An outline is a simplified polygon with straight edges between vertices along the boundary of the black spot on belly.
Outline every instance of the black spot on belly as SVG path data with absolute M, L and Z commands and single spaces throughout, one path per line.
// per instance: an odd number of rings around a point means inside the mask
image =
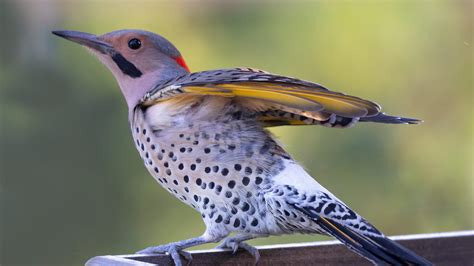
M 221 173 L 222 173 L 223 176 L 227 176 L 229 172 L 230 171 L 226 168 L 223 168 Z
M 257 226 L 258 224 L 258 220 L 254 218 L 252 222 L 251 223 L 252 226 Z
M 246 186 L 250 183 L 250 179 L 247 177 L 243 177 L 242 182 L 243 185 Z
M 214 182 L 210 182 L 208 186 L 210 188 L 208 189 L 213 189 L 215 185 L 215 183 Z
M 239 164 L 235 164 L 234 167 L 234 168 L 236 171 L 240 171 L 242 168 L 243 167 Z
M 235 197 L 232 202 L 234 205 L 238 205 L 240 203 L 240 199 L 237 197 Z
M 237 219 L 235 219 L 233 226 L 236 228 L 240 226 L 240 221 L 237 217 Z
M 245 170 L 245 174 L 250 175 L 252 174 L 252 169 L 250 167 L 246 167 Z
M 218 196 L 222 190 L 222 186 L 218 185 L 217 185 L 215 189 L 215 192 Z

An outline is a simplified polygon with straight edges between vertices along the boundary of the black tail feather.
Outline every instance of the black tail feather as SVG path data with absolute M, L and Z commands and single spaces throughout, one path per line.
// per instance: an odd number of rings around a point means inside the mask
M 340 241 L 348 246 L 351 250 L 364 257 L 372 262 L 377 265 L 389 264 L 394 265 L 404 265 L 397 261 L 390 256 L 379 250 L 377 246 L 362 238 L 356 235 L 350 231 L 344 228 L 341 229 L 337 224 L 329 222 L 327 219 L 321 217 L 314 221 L 330 234 Z
M 322 217 L 310 210 L 294 205 L 293 206 L 297 209 L 307 215 L 325 231 L 343 243 L 356 253 L 364 257 L 377 265 L 382 265 L 386 264 L 393 265 L 432 265 L 430 262 L 391 240 L 383 236 L 369 236 L 356 232 L 348 227 L 341 224 L 329 218 Z
M 398 124 L 419 124 L 423 121 L 422 120 L 411 118 L 407 118 L 395 116 L 386 115 L 385 113 L 380 113 L 376 115 L 369 117 L 364 117 L 360 118 L 359 122 L 372 122 L 379 123 Z
M 377 237 L 370 237 L 371 239 L 389 252 L 402 258 L 406 261 L 412 264 L 419 265 L 433 265 L 429 261 L 417 255 L 413 252 L 409 250 L 392 240 L 387 238 Z

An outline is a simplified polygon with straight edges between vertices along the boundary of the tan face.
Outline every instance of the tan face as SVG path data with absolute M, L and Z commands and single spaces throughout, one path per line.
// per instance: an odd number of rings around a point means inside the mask
M 54 34 L 69 40 L 80 44 L 87 48 L 95 54 L 100 61 L 104 63 L 113 74 L 118 82 L 130 108 L 134 106 L 144 93 L 161 80 L 168 79 L 189 73 L 189 70 L 181 57 L 179 52 L 170 42 L 160 35 L 145 31 L 139 30 L 120 30 L 98 36 L 93 34 L 75 31 L 53 31 Z
M 128 68 L 130 72 L 133 64 L 140 72 L 144 73 L 153 71 L 157 66 L 156 62 L 165 59 L 166 61 L 166 56 L 154 47 L 148 36 L 139 33 L 129 32 L 130 33 L 118 34 L 107 34 L 97 37 L 101 40 L 111 45 L 116 52 L 116 56 L 122 57 L 114 59 L 114 54 L 111 55 L 114 60 L 118 64 L 127 64 L 126 61 L 130 62 L 129 67 L 125 66 L 121 69 L 123 70 Z
M 183 68 L 187 68 L 186 66 L 180 65 L 181 56 L 177 49 L 161 36 L 142 31 L 134 31 L 127 30 L 123 31 L 117 31 L 98 36 L 98 39 L 111 45 L 118 54 L 134 65 L 143 73 L 149 73 L 161 68 L 165 65 L 169 67 L 177 64 Z

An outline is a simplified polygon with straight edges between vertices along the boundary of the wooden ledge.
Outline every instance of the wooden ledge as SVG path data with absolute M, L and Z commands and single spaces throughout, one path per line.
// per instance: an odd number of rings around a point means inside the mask
M 370 263 L 352 252 L 337 241 L 321 241 L 309 243 L 259 246 L 261 257 L 258 265 L 340 265 L 371 265 Z M 474 230 L 472 231 L 464 231 L 428 234 L 397 236 L 391 238 L 437 265 L 474 265 Z M 191 251 L 193 258 L 192 265 L 254 265 L 254 260 L 248 253 L 239 250 L 234 256 L 230 251 L 214 250 L 203 250 L 201 251 Z M 87 261 L 86 266 L 111 265 L 119 266 L 132 265 L 173 265 L 171 258 L 167 255 L 108 255 L 93 257 Z

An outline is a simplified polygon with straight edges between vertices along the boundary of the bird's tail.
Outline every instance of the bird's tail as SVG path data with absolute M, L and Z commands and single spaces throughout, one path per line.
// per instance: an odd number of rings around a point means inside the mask
M 361 122 L 372 122 L 379 123 L 398 124 L 419 124 L 423 121 L 422 120 L 411 118 L 407 118 L 395 116 L 386 115 L 385 113 L 380 113 L 376 115 L 368 117 L 363 117 L 358 120 Z
M 323 217 L 314 213 L 314 212 L 303 207 L 293 206 L 307 215 L 327 233 L 334 237 L 350 248 L 354 252 L 378 265 L 433 265 L 428 261 L 390 239 L 382 235 L 380 236 L 372 236 L 359 233 L 329 218 Z

